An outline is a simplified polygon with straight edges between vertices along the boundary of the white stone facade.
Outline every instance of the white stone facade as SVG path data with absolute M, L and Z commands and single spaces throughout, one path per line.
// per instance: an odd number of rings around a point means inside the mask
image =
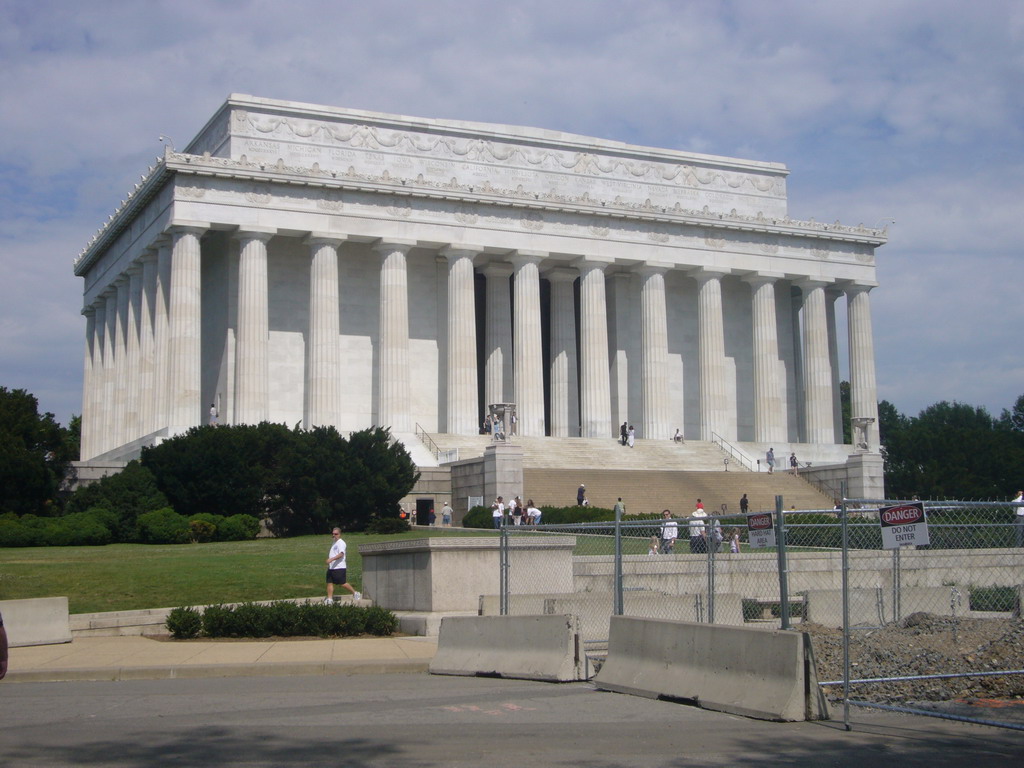
M 720 437 L 731 442 L 834 445 L 840 441 L 836 312 L 848 312 L 853 416 L 877 418 L 869 292 L 875 285 L 875 248 L 885 243 L 884 231 L 788 218 L 785 166 L 643 147 L 536 129 L 411 118 L 233 95 L 183 152 L 167 151 L 74 263 L 83 279 L 86 326 L 82 459 L 136 455 L 140 446 L 208 421 L 211 403 L 221 423 L 333 424 L 344 432 L 380 424 L 406 435 L 419 426 L 429 432 L 476 433 L 489 402 L 516 402 L 523 435 L 610 437 L 628 420 L 641 438 L 669 439 L 677 427 L 691 440 Z

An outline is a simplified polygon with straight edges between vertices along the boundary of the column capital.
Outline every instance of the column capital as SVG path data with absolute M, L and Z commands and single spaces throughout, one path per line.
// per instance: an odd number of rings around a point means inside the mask
M 573 282 L 579 275 L 579 271 L 574 268 L 559 266 L 550 269 L 544 272 L 542 276 L 552 282 Z
M 156 263 L 158 256 L 158 252 L 156 246 L 150 246 L 143 250 L 137 260 L 139 264 L 145 265 L 148 262 Z
M 777 282 L 784 279 L 785 275 L 781 273 L 765 272 L 752 272 L 740 277 L 741 280 L 749 284 L 753 287 L 758 287 L 764 284 Z
M 614 263 L 614 259 L 610 257 L 592 256 L 582 256 L 570 262 L 574 265 L 578 267 L 581 271 L 585 269 L 590 270 L 595 268 L 599 268 L 603 271 Z
M 853 295 L 870 292 L 874 288 L 878 287 L 878 283 L 873 281 L 857 281 L 859 282 L 850 281 L 838 287 L 848 295 Z
M 380 253 L 391 253 L 400 251 L 405 255 L 408 251 L 417 246 L 417 241 L 413 240 L 387 239 L 382 239 L 373 246 L 374 251 Z
M 816 277 L 818 278 L 804 277 L 791 281 L 794 286 L 805 292 L 819 288 L 825 288 L 835 283 L 834 278 Z
M 723 277 L 731 274 L 731 269 L 726 267 L 717 268 L 703 267 L 697 267 L 688 272 L 689 276 L 693 277 L 700 285 L 712 279 L 720 280 Z
M 81 310 L 81 314 L 86 317 L 94 316 L 96 311 L 96 307 L 91 304 L 84 306 Z
M 205 234 L 211 227 L 210 222 L 206 222 L 174 219 L 165 229 L 164 233 L 171 236 L 181 234 L 194 234 L 198 236 Z
M 511 251 L 507 256 L 514 268 L 518 269 L 527 264 L 538 264 L 548 255 L 544 252 L 521 250 Z
M 463 258 L 473 258 L 484 250 L 482 246 L 468 245 L 461 244 L 457 245 L 452 244 L 443 247 L 438 251 L 439 255 L 447 259 L 452 260 Z
M 275 228 L 252 226 L 245 226 L 237 229 L 233 235 L 234 239 L 240 240 L 245 239 L 251 239 L 258 240 L 265 243 L 277 234 L 277 229 Z
M 484 265 L 481 270 L 486 277 L 504 277 L 506 278 L 511 276 L 513 272 L 513 267 L 510 263 L 497 261 L 492 261 Z
M 669 262 L 646 261 L 635 266 L 632 271 L 643 277 L 648 277 L 657 274 L 665 274 L 675 266 Z
M 303 243 L 308 246 L 313 247 L 324 245 L 329 245 L 336 248 L 350 238 L 347 234 L 324 233 L 316 232 L 311 232 L 303 238 Z

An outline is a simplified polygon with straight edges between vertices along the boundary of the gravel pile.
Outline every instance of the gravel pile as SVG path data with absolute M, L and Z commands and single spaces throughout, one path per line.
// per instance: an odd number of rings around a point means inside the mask
M 914 613 L 900 623 L 874 629 L 855 629 L 850 638 L 851 679 L 1009 670 L 1024 670 L 1024 621 L 1017 619 L 981 619 L 944 617 L 926 613 Z M 862 684 L 851 686 L 851 699 L 894 704 L 962 700 L 1024 698 L 1024 674 Z M 843 643 L 841 630 L 808 623 L 794 627 L 811 635 L 819 681 L 843 680 Z M 833 703 L 842 699 L 842 684 L 824 690 Z

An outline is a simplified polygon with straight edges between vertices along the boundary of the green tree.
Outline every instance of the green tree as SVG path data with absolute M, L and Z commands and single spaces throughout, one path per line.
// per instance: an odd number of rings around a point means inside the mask
M 927 407 L 917 417 L 905 418 L 879 406 L 885 454 L 885 476 L 888 495 L 905 498 L 914 495 L 924 498 L 1001 499 L 1019 484 L 1020 467 L 1024 464 L 1024 433 L 1002 428 L 986 409 L 955 402 L 944 401 Z
M 65 509 L 68 514 L 75 514 L 98 508 L 109 511 L 115 518 L 114 531 L 116 540 L 120 542 L 137 542 L 139 537 L 138 518 L 147 513 L 168 507 L 168 500 L 158 488 L 153 474 L 138 461 L 132 461 L 119 473 L 107 476 L 89 485 L 79 488 L 69 499 Z
M 1024 432 L 1024 393 L 1018 397 L 1013 406 L 1012 410 L 1003 409 L 1000 419 L 1000 426 L 1013 431 L 1020 432 Z
M 840 381 L 840 390 L 841 416 L 843 428 L 843 444 L 852 444 L 851 405 L 851 387 L 849 381 Z
M 408 453 L 384 429 L 374 428 L 354 433 L 347 440 L 332 427 L 319 427 L 309 431 L 264 423 L 255 426 L 199 427 L 142 452 L 142 464 L 150 470 L 175 510 L 189 518 L 202 513 L 218 515 L 245 514 L 268 521 L 273 530 L 283 536 L 327 531 L 333 525 L 361 531 L 371 520 L 399 516 L 398 501 L 410 491 L 419 475 Z
M 60 509 L 56 502 L 58 489 L 73 456 L 64 438 L 64 432 L 51 413 L 39 414 L 37 399 L 25 390 L 0 387 L 0 512 L 13 512 L 19 515 L 28 514 L 53 515 Z

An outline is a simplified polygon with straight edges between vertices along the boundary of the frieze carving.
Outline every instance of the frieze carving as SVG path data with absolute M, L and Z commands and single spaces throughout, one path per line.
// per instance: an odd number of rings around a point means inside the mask
M 476 224 L 480 218 L 475 204 L 469 203 L 462 203 L 457 206 L 454 215 L 455 219 L 460 223 L 470 225 Z
M 539 231 L 544 228 L 545 221 L 543 216 L 538 211 L 528 211 L 523 213 L 520 219 L 521 225 L 525 228 L 534 231 Z
M 316 206 L 318 209 L 330 212 L 336 212 L 342 210 L 344 206 L 342 195 L 339 191 L 332 191 L 325 191 L 320 195 L 316 197 Z
M 704 242 L 709 248 L 722 249 L 726 246 L 726 242 L 724 238 L 714 237 L 710 231 L 704 230 Z
M 591 234 L 597 237 L 603 238 L 607 238 L 610 233 L 610 228 L 606 226 L 596 225 L 590 225 L 589 230 Z
M 252 183 L 247 189 L 244 194 L 246 201 L 256 205 L 267 205 L 272 201 L 273 197 L 268 184 L 264 183 Z
M 412 204 L 407 200 L 402 199 L 391 202 L 386 209 L 389 215 L 398 218 L 410 218 L 412 211 Z
M 829 258 L 830 252 L 828 248 L 818 246 L 820 247 L 811 248 L 811 253 L 813 257 L 819 259 L 824 260 Z
M 785 195 L 784 179 L 718 169 L 699 169 L 685 163 L 660 162 L 522 145 L 476 138 L 428 135 L 364 124 L 334 123 L 270 115 L 255 115 L 239 109 L 233 116 L 238 129 L 260 135 L 316 140 L 327 144 L 374 150 L 387 150 L 491 164 L 499 164 L 582 175 L 623 177 L 628 180 L 693 188 L 720 189 L 724 191 L 748 191 L 781 197 Z
M 779 249 L 778 238 L 769 236 L 763 239 L 759 244 L 759 251 L 764 254 L 769 255 L 774 255 L 778 253 Z
M 654 225 L 647 230 L 647 239 L 654 242 L 661 243 L 667 243 L 670 239 L 670 235 L 666 227 L 659 225 Z
M 201 199 L 205 197 L 207 191 L 204 187 L 184 185 L 177 187 L 177 192 L 181 197 L 197 199 Z

